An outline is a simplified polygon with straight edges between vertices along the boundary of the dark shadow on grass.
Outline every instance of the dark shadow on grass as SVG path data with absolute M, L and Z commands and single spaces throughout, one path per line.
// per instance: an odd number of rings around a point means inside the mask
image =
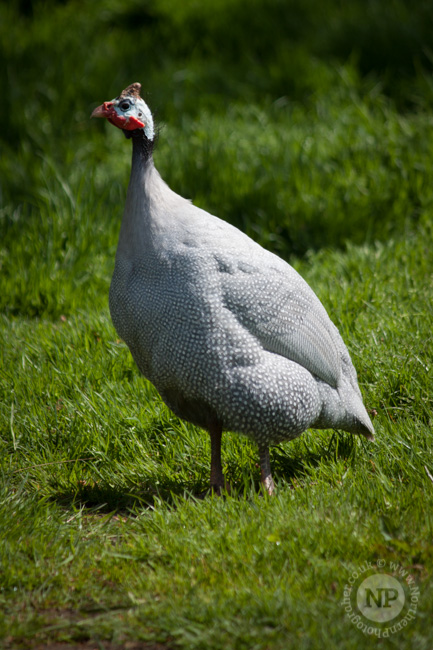
M 274 478 L 281 482 L 294 483 L 308 478 L 313 470 L 322 464 L 327 464 L 331 465 L 338 460 L 348 460 L 353 459 L 356 453 L 357 443 L 355 435 L 334 431 L 330 437 L 328 444 L 320 447 L 318 451 L 309 449 L 305 438 L 301 438 L 300 441 L 303 445 L 304 449 L 300 450 L 299 446 L 295 451 L 289 447 L 277 446 L 271 448 L 271 467 Z
M 58 504 L 66 508 L 85 508 L 93 511 L 97 510 L 102 514 L 106 513 L 131 514 L 144 508 L 153 508 L 157 503 L 162 502 L 174 507 L 179 497 L 199 497 L 205 488 L 203 484 L 190 485 L 174 480 L 170 481 L 165 480 L 163 484 L 156 480 L 152 482 L 151 480 L 139 485 L 123 486 L 113 486 L 102 483 L 83 485 L 60 491 L 53 498 Z

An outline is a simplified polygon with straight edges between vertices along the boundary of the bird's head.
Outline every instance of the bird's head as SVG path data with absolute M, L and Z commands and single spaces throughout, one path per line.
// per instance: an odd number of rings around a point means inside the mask
M 105 102 L 93 110 L 91 117 L 102 117 L 107 119 L 110 123 L 126 132 L 138 129 L 143 129 L 144 133 L 148 140 L 153 141 L 155 135 L 152 115 L 150 109 L 140 96 L 141 83 L 133 83 L 123 90 L 119 96 L 112 100 Z

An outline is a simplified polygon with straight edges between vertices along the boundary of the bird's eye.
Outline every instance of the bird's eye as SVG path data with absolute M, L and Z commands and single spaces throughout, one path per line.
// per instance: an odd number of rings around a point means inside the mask
M 130 105 L 128 102 L 123 102 L 120 106 L 121 109 L 125 111 L 125 110 L 129 109 Z

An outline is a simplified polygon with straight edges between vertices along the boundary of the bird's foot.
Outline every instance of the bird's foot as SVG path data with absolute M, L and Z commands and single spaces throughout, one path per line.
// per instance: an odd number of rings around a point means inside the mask
M 275 485 L 272 477 L 269 473 L 269 475 L 265 477 L 262 481 L 262 488 L 264 492 L 270 496 L 272 496 L 275 492 Z
M 259 446 L 260 463 L 261 473 L 261 480 L 263 492 L 271 496 L 275 491 L 275 485 L 272 477 L 270 463 L 269 446 Z

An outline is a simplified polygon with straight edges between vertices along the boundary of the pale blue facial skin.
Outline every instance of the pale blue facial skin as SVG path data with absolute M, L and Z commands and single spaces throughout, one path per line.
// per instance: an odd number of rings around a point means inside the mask
M 154 128 L 153 118 L 150 110 L 146 103 L 141 98 L 130 96 L 120 98 L 116 98 L 112 100 L 113 106 L 114 109 L 119 116 L 127 117 L 134 117 L 145 124 L 144 133 L 149 140 L 153 140 L 155 135 Z

